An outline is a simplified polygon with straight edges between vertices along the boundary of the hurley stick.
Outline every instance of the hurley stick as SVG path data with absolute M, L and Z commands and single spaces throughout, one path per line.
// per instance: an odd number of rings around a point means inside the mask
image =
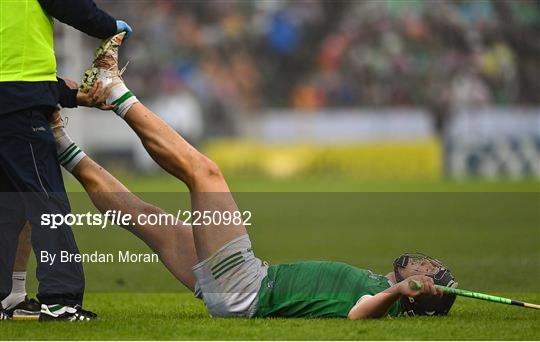
M 434 285 L 440 289 L 446 294 L 450 294 L 482 300 L 499 303 L 518 306 L 536 309 L 540 310 L 540 305 L 536 304 L 528 303 L 507 298 L 490 295 L 485 294 L 481 293 L 458 289 L 438 285 Z M 409 280 L 409 287 L 414 290 L 418 290 L 422 288 L 422 283 L 417 280 Z

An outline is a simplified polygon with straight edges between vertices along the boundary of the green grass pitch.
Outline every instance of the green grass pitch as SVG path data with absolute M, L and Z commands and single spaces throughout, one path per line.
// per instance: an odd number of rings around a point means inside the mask
M 341 319 L 310 320 L 302 319 L 219 319 L 209 318 L 202 304 L 188 294 L 91 294 L 87 296 L 86 304 L 100 313 L 100 320 L 95 322 L 73 323 L 58 322 L 42 324 L 35 322 L 12 322 L 2 323 L 0 330 L 2 339 L 25 340 L 39 339 L 54 340 L 182 340 L 333 340 L 487 340 L 536 340 L 540 338 L 538 312 L 512 307 L 499 306 L 470 300 L 458 300 L 453 309 L 452 315 L 444 318 L 402 318 L 362 321 L 349 321 Z M 539 295 L 523 295 L 519 296 L 532 301 L 540 299 Z
M 231 188 L 236 191 L 253 191 L 238 194 L 237 199 L 242 209 L 253 210 L 254 224 L 249 230 L 257 256 L 272 263 L 311 259 L 344 261 L 380 273 L 389 272 L 394 256 L 404 251 L 422 251 L 440 258 L 450 265 L 462 288 L 540 304 L 540 217 L 538 209 L 540 202 L 540 184 L 536 182 L 371 182 L 329 178 L 325 179 L 300 179 L 281 181 L 253 178 L 230 179 Z M 362 321 L 299 319 L 215 319 L 208 316 L 201 301 L 197 300 L 172 278 L 161 264 L 86 264 L 87 290 L 84 306 L 98 313 L 101 318 L 96 322 L 74 323 L 0 322 L 0 340 L 214 340 L 508 340 L 540 340 L 540 311 L 462 298 L 458 298 L 450 316 L 442 318 L 400 318 Z M 74 227 L 81 251 L 130 249 L 136 251 L 149 251 L 140 241 L 121 229 L 99 232 Z M 148 200 L 173 210 L 178 193 L 163 195 L 167 191 L 186 191 L 178 182 L 167 176 L 139 177 L 125 175 L 120 177 L 131 190 L 140 192 Z M 74 212 L 86 209 L 85 194 L 70 194 Z M 78 184 L 68 181 L 70 191 L 82 191 Z M 35 291 L 35 281 L 30 279 L 29 289 Z

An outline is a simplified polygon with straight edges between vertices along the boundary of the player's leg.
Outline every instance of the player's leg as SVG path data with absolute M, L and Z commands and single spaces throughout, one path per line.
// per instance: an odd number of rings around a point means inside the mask
M 197 150 L 192 146 L 154 113 L 140 103 L 135 103 L 127 112 L 124 119 L 136 133 L 151 156 L 165 170 L 185 183 L 190 191 L 193 212 L 202 212 L 207 211 L 211 212 L 230 213 L 238 212 L 238 208 L 220 170 L 216 164 Z M 200 227 L 193 229 L 198 256 L 200 260 L 206 259 L 225 244 L 247 233 L 243 224 L 216 224 L 216 222 L 212 222 Z
M 256 311 L 257 297 L 262 281 L 267 273 L 267 266 L 254 255 L 251 243 L 243 223 L 221 224 L 210 219 L 210 222 L 200 226 L 194 226 L 193 232 L 199 263 L 192 268 L 197 280 L 196 293 L 200 293 L 210 314 L 216 317 L 252 317 Z M 136 103 L 128 110 L 125 119 L 138 135 L 149 153 L 162 167 L 185 183 L 190 190 L 193 211 L 214 213 L 238 212 L 237 206 L 219 169 L 215 164 L 189 144 L 153 113 L 141 104 Z
M 27 294 L 26 291 L 26 273 L 28 262 L 32 248 L 31 247 L 31 225 L 27 222 L 19 235 L 16 257 L 13 272 L 13 286 L 11 294 L 8 298 L 11 302 L 9 303 L 3 302 L 5 308 L 8 308 L 8 303 L 11 307 L 24 301 Z
M 4 307 L 2 303 L 10 294 L 12 290 L 12 276 L 16 255 L 18 237 L 21 230 L 25 223 L 24 212 L 24 205 L 20 196 L 13 187 L 6 174 L 4 172 L 0 163 L 0 320 L 9 318 L 9 315 L 4 315 L 2 310 Z
M 57 143 L 59 156 L 70 146 L 77 152 L 69 162 L 63 164 L 66 169 L 73 174 L 84 187 L 95 206 L 103 213 L 109 210 L 120 211 L 125 214 L 129 214 L 134 218 L 140 215 L 160 215 L 165 213 L 163 210 L 145 202 L 131 192 L 118 180 L 97 163 L 83 153 L 72 141 L 64 130 L 59 114 L 55 113 L 56 120 L 51 125 Z M 134 219 L 133 224 L 125 227 L 142 240 L 159 255 L 160 259 L 173 275 L 186 286 L 192 290 L 194 289 L 195 280 L 191 268 L 198 262 L 196 254 L 191 227 L 187 225 L 153 226 L 139 224 L 138 220 Z M 66 161 L 70 159 L 60 159 Z
M 227 213 L 238 213 L 238 208 L 218 167 L 214 163 L 188 143 L 176 132 L 151 111 L 140 103 L 127 88 L 117 73 L 117 50 L 112 49 L 98 55 L 95 63 L 100 70 L 97 77 L 107 84 L 114 84 L 108 102 L 116 105 L 115 112 L 126 120 L 139 137 L 152 158 L 163 168 L 186 184 L 190 191 L 193 213 L 202 213 L 221 214 L 224 218 Z M 195 245 L 200 262 L 192 268 L 198 283 L 196 292 L 201 294 L 207 308 L 213 316 L 231 316 L 252 317 L 255 312 L 257 295 L 262 279 L 266 276 L 267 266 L 255 257 L 245 228 L 241 222 L 216 221 L 211 219 L 193 227 Z
M 55 142 L 48 125 L 49 109 L 37 108 L 2 116 L 0 124 L 0 164 L 23 200 L 25 216 L 32 226 L 32 246 L 38 258 L 36 275 L 39 282 L 38 299 L 47 306 L 59 305 L 66 318 L 69 314 L 66 309 L 75 315 L 84 314 L 79 308 L 82 303 L 85 283 L 83 270 L 81 262 L 53 262 L 44 256 L 60 255 L 63 251 L 74 254 L 79 253 L 71 228 L 67 225 L 61 225 L 55 230 L 42 223 L 41 216 L 46 213 L 66 215 L 71 211 L 57 158 Z M 50 316 L 54 319 L 61 317 Z
M 135 219 L 134 225 L 125 227 L 142 240 L 155 252 L 159 255 L 160 259 L 171 273 L 188 288 L 194 290 L 195 279 L 191 269 L 198 261 L 195 248 L 191 226 L 179 225 L 158 226 L 140 225 Z M 87 156 L 73 169 L 73 174 L 85 188 L 95 206 L 103 213 L 109 210 L 120 211 L 125 214 L 129 214 L 134 218 L 140 215 L 158 215 L 166 214 L 163 210 L 142 200 L 130 192 L 113 176 Z
M 31 244 L 31 226 L 27 221 L 19 235 L 17 250 L 17 254 L 15 262 L 13 271 L 15 277 L 15 273 L 22 273 L 18 274 L 19 278 L 24 281 L 26 277 L 26 271 L 30 254 L 32 249 Z M 20 283 L 17 289 L 13 289 L 12 292 L 18 294 L 20 298 L 24 298 L 26 292 L 25 283 Z
M 90 88 L 95 80 L 101 80 L 105 86 L 111 85 L 111 91 L 106 103 L 115 105 L 114 111 L 126 121 L 138 135 L 146 149 L 157 163 L 167 171 L 185 183 L 190 191 L 193 212 L 238 212 L 237 207 L 226 183 L 218 167 L 188 143 L 176 132 L 155 114 L 140 103 L 134 95 L 126 86 L 121 78 L 118 68 L 118 49 L 122 42 L 124 35 L 120 33 L 106 40 L 97 51 L 96 58 L 91 69 L 87 72 L 83 81 L 83 88 Z M 201 261 L 207 258 L 227 243 L 247 233 L 242 224 L 232 225 L 215 225 L 211 223 L 193 230 L 197 255 Z
M 38 320 L 41 309 L 41 307 L 38 302 L 27 297 L 26 286 L 27 265 L 32 248 L 31 247 L 31 226 L 27 221 L 19 235 L 18 243 L 15 261 L 13 269 L 12 280 L 12 290 L 8 297 L 2 301 L 2 306 L 5 308 L 8 315 L 15 319 L 23 320 Z

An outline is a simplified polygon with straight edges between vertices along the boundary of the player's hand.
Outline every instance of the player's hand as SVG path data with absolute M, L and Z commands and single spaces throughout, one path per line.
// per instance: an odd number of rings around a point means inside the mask
M 436 287 L 432 278 L 427 276 L 421 275 L 415 275 L 407 278 L 399 283 L 399 290 L 401 294 L 413 298 L 424 295 L 442 297 L 443 293 L 442 291 Z M 418 288 L 411 286 L 413 282 L 417 282 L 417 284 L 422 285 Z
M 117 28 L 117 32 L 115 33 L 126 32 L 125 36 L 123 37 L 127 40 L 132 33 L 133 31 L 131 27 L 125 21 L 121 20 L 117 20 L 116 22 Z
M 95 107 L 104 110 L 110 110 L 114 109 L 114 105 L 105 103 L 110 94 L 112 88 L 112 84 L 104 88 L 102 81 L 97 81 L 87 93 L 83 92 L 80 89 L 77 94 L 77 104 L 81 106 L 91 107 Z

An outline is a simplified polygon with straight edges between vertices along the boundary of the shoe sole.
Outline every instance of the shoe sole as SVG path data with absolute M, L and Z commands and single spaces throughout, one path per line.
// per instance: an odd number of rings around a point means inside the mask
M 40 311 L 33 311 L 22 309 L 15 309 L 10 315 L 12 320 L 19 320 L 23 321 L 32 320 L 38 320 L 40 315 Z
M 78 319 L 71 319 L 71 317 L 67 316 L 54 317 L 47 315 L 40 315 L 37 320 L 40 322 L 50 322 L 54 321 L 69 322 L 88 322 L 98 320 L 98 318 L 90 318 L 82 320 Z
M 95 51 L 95 56 L 96 58 L 112 48 L 117 48 L 122 44 L 125 34 L 124 32 L 123 32 L 106 39 Z M 96 79 L 99 72 L 99 69 L 95 66 L 95 62 L 93 62 L 90 68 L 85 71 L 80 87 L 80 90 L 84 92 L 88 92 L 93 85 Z M 121 35 L 117 43 L 113 43 L 114 38 Z
M 39 315 L 13 315 L 12 320 L 17 321 L 38 321 L 39 319 Z

